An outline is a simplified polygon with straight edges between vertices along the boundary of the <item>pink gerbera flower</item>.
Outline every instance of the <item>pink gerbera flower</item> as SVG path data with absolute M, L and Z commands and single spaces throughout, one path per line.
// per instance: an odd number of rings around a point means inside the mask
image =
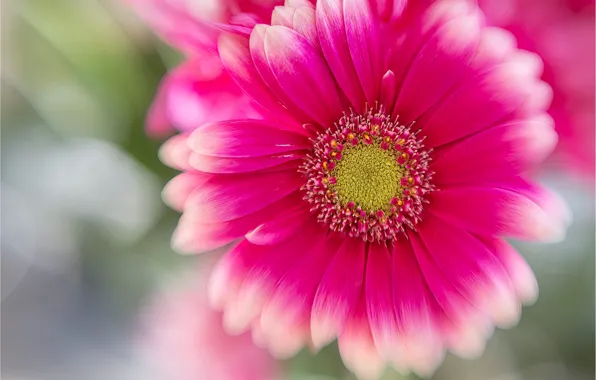
M 212 310 L 209 306 L 207 298 L 207 285 L 204 276 L 191 280 L 172 284 L 170 288 L 156 294 L 143 311 L 142 318 L 142 329 L 140 339 L 142 352 L 145 356 L 166 379 L 181 380 L 262 380 L 274 379 L 277 374 L 276 362 L 267 352 L 253 344 L 250 335 L 230 336 L 223 330 L 221 313 Z
M 547 156 L 558 140 L 551 119 L 546 113 L 552 90 L 539 79 L 543 64 L 534 54 L 516 49 L 514 37 L 503 30 L 485 27 L 482 15 L 476 7 L 461 1 L 403 1 L 370 3 L 362 0 L 321 0 L 314 6 L 306 0 L 291 0 L 273 12 L 271 25 L 257 25 L 249 35 L 231 34 L 220 36 L 219 51 L 223 64 L 235 81 L 263 109 L 264 120 L 239 119 L 211 123 L 170 139 L 161 150 L 163 161 L 184 172 L 172 180 L 164 191 L 165 201 L 184 213 L 174 237 L 174 247 L 183 252 L 201 252 L 242 239 L 219 263 L 210 283 L 213 305 L 224 310 L 224 321 L 229 331 L 240 332 L 252 327 L 254 340 L 281 358 L 291 356 L 306 344 L 316 349 L 337 338 L 344 364 L 362 378 L 377 377 L 388 362 L 401 372 L 433 373 L 447 349 L 466 358 L 480 354 L 494 326 L 509 327 L 519 320 L 521 303 L 531 303 L 538 294 L 532 270 L 503 238 L 545 241 L 562 239 L 570 219 L 563 201 L 523 176 Z
M 183 0 L 126 0 L 160 35 L 168 43 L 185 54 L 185 61 L 166 76 L 162 82 L 147 117 L 147 133 L 154 137 L 162 137 L 177 130 L 184 131 L 191 130 L 201 124 L 233 117 L 237 118 L 260 117 L 245 95 L 223 68 L 216 51 L 217 39 L 222 30 L 246 31 L 258 22 L 264 22 L 269 19 L 274 6 L 282 4 L 282 0 L 215 0 L 205 1 Z
M 545 62 L 543 78 L 554 89 L 554 96 L 549 112 L 555 121 L 556 129 L 560 137 L 560 142 L 557 149 L 558 157 L 564 160 L 567 168 L 593 179 L 595 172 L 595 101 L 595 15 L 594 0 L 479 0 L 480 5 L 486 13 L 488 22 L 507 29 L 515 35 L 521 48 L 538 53 Z

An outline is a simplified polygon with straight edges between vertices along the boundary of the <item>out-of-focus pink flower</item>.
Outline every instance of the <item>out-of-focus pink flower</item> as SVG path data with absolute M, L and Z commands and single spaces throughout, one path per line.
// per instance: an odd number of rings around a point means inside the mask
M 478 0 L 485 13 L 489 23 L 508 29 L 516 36 L 520 48 L 535 52 L 541 56 L 545 65 L 543 79 L 553 87 L 554 95 L 550 113 L 555 121 L 555 126 L 560 138 L 557 156 L 572 169 L 592 178 L 594 174 L 595 148 L 595 66 L 595 17 L 594 0 Z
M 223 68 L 217 54 L 217 40 L 222 30 L 249 33 L 251 28 L 258 22 L 267 22 L 270 18 L 274 6 L 281 4 L 284 0 L 209 0 L 205 1 L 185 0 L 127 0 L 135 9 L 163 39 L 186 55 L 186 61 L 167 75 L 162 82 L 147 118 L 147 133 L 154 138 L 163 137 L 175 131 L 191 130 L 204 123 L 223 119 L 257 117 L 259 113 L 253 105 Z
M 241 88 L 267 110 L 262 119 L 227 120 L 208 124 L 167 141 L 160 152 L 164 162 L 183 171 L 164 189 L 164 200 L 183 213 L 174 237 L 174 246 L 182 252 L 204 252 L 240 238 L 241 242 L 218 263 L 211 280 L 212 304 L 224 310 L 225 325 L 230 332 L 252 328 L 254 340 L 281 358 L 292 356 L 305 344 L 320 348 L 337 337 L 344 363 L 361 378 L 377 378 L 387 362 L 400 371 L 429 375 L 441 363 L 446 349 L 468 358 L 480 354 L 494 326 L 510 327 L 520 318 L 521 304 L 534 301 L 538 291 L 532 271 L 503 237 L 553 242 L 564 237 L 569 220 L 567 207 L 558 197 L 526 178 L 554 148 L 557 138 L 551 118 L 545 113 L 551 99 L 551 88 L 541 80 L 542 64 L 537 55 L 516 49 L 514 37 L 504 30 L 486 27 L 480 9 L 466 1 L 406 1 L 392 4 L 355 0 L 319 0 L 315 6 L 304 0 L 293 0 L 274 10 L 271 25 L 257 25 L 248 36 L 233 34 L 220 36 L 219 51 L 224 66 Z
M 164 379 L 183 380 L 272 380 L 278 372 L 275 361 L 266 351 L 255 346 L 252 342 L 250 335 L 230 336 L 223 330 L 221 313 L 210 309 L 207 298 L 206 278 L 196 277 L 190 281 L 177 283 L 153 297 L 142 315 L 141 345 L 144 355 L 162 372 Z
M 159 88 L 155 99 L 148 113 L 146 130 L 149 135 L 157 138 L 162 137 L 170 133 L 175 129 L 182 132 L 192 130 L 205 123 L 234 118 L 258 118 L 259 114 L 253 104 L 232 79 L 224 69 L 218 56 L 209 52 L 200 57 L 191 57 L 166 76 Z

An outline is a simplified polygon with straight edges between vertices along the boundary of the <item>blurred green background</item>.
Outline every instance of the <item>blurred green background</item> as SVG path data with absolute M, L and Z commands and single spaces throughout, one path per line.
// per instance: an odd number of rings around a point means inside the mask
M 108 379 L 156 379 L 156 375 L 147 369 L 134 350 L 137 311 L 155 288 L 195 262 L 195 258 L 178 256 L 168 246 L 178 215 L 164 206 L 159 198 L 162 185 L 175 174 L 157 159 L 158 142 L 147 139 L 143 131 L 144 116 L 161 77 L 180 58 L 165 46 L 119 1 L 89 0 L 8 0 L 2 2 L 2 137 L 1 141 L 2 169 L 2 379 L 79 380 Z M 538 304 L 525 309 L 520 326 L 509 331 L 498 331 L 489 343 L 484 357 L 470 362 L 449 356 L 434 379 L 463 380 L 594 380 L 594 202 L 591 182 L 549 171 L 542 176 L 570 202 L 576 217 L 566 242 L 555 245 L 520 245 L 523 253 L 535 270 L 542 290 Z M 295 379 L 349 379 L 333 345 L 314 358 L 305 352 L 284 365 Z M 399 379 L 397 374 L 388 373 L 386 379 Z

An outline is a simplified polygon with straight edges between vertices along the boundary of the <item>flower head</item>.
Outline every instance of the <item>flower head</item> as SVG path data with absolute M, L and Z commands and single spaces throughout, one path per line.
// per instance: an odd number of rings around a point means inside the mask
M 141 347 L 147 359 L 156 364 L 157 369 L 163 372 L 164 378 L 180 380 L 210 379 L 233 380 L 260 380 L 273 379 L 276 372 L 275 360 L 264 351 L 253 344 L 250 335 L 230 336 L 223 329 L 220 312 L 213 311 L 209 306 L 207 298 L 207 288 L 205 277 L 173 284 L 171 288 L 157 293 L 146 307 L 142 316 Z
M 562 239 L 570 219 L 565 205 L 555 196 L 524 177 L 550 153 L 557 140 L 550 117 L 545 112 L 551 97 L 550 88 L 540 80 L 542 65 L 536 55 L 517 49 L 511 33 L 485 26 L 481 12 L 467 1 L 398 1 L 391 4 L 354 0 L 319 0 L 315 6 L 305 0 L 292 0 L 274 10 L 270 25 L 256 25 L 251 32 L 221 35 L 218 45 L 222 63 L 239 86 L 263 109 L 263 120 L 238 119 L 210 123 L 169 140 L 161 150 L 163 161 L 184 172 L 172 180 L 163 192 L 167 203 L 184 212 L 174 237 L 174 247 L 183 252 L 201 252 L 242 239 L 218 264 L 211 281 L 212 304 L 224 310 L 224 323 L 229 331 L 252 330 L 254 340 L 281 358 L 291 356 L 305 345 L 318 349 L 337 337 L 344 363 L 362 378 L 377 377 L 387 362 L 400 371 L 429 375 L 439 365 L 447 349 L 466 358 L 480 354 L 494 326 L 509 327 L 518 321 L 521 303 L 533 302 L 537 294 L 536 280 L 524 260 L 504 241 L 505 237 L 545 241 Z

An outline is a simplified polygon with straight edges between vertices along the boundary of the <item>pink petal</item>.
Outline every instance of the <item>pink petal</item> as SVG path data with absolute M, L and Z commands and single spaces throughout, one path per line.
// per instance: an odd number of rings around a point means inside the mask
M 542 206 L 526 196 L 505 185 L 498 185 L 504 188 L 474 187 L 465 187 L 445 188 L 430 194 L 429 200 L 432 205 L 432 213 L 466 230 L 485 236 L 505 236 L 524 240 L 547 241 L 557 241 L 565 235 L 567 223 L 554 209 L 549 209 L 550 201 Z
M 227 34 L 220 37 L 218 45 L 219 54 L 223 65 L 231 76 L 245 93 L 265 110 L 274 117 L 288 125 L 293 126 L 297 131 L 301 130 L 301 125 L 279 102 L 263 82 L 254 65 L 250 52 L 248 39 L 243 37 Z
M 394 361 L 397 369 L 402 368 L 412 368 L 419 376 L 430 377 L 444 358 L 444 351 L 438 324 L 442 311 L 427 286 L 417 262 L 416 257 L 409 241 L 402 239 L 395 243 L 392 253 L 392 280 L 393 302 L 396 315 L 397 329 L 397 340 Z
M 324 56 L 329 67 L 338 84 L 346 95 L 355 111 L 364 111 L 366 99 L 357 74 L 353 65 L 347 63 L 351 62 L 351 57 L 350 50 L 346 35 L 346 26 L 344 20 L 342 0 L 318 0 L 316 6 L 316 22 L 319 39 Z
M 490 250 L 478 240 L 468 233 L 438 218 L 427 215 L 423 223 L 419 224 L 417 229 L 432 258 L 450 283 L 470 302 L 491 317 L 497 326 L 511 326 L 517 324 L 521 312 L 521 308 L 515 296 L 514 290 L 506 271 L 500 262 Z
M 191 216 L 195 221 L 203 223 L 214 223 L 228 221 L 242 217 L 257 211 L 298 190 L 303 183 L 303 179 L 294 171 L 281 171 L 250 174 L 224 175 L 217 175 L 205 183 L 193 193 L 186 203 L 185 213 Z
M 279 124 L 272 121 L 258 120 L 230 120 L 219 122 L 211 123 L 199 128 L 192 133 L 187 143 L 197 154 L 217 157 L 244 158 L 267 156 L 311 148 L 312 144 L 306 137 L 286 130 L 279 129 Z
M 410 67 L 400 90 L 393 113 L 399 115 L 401 122 L 407 124 L 415 120 L 436 103 L 451 89 L 458 83 L 465 73 L 476 53 L 480 38 L 482 20 L 477 12 L 469 16 L 456 18 L 442 25 L 424 44 Z
M 174 132 L 175 130 L 168 116 L 167 105 L 167 98 L 171 88 L 172 82 L 172 74 L 167 74 L 159 85 L 157 93 L 147 113 L 146 126 L 146 132 L 151 138 L 160 139 Z
M 165 142 L 159 149 L 159 158 L 164 164 L 179 170 L 193 170 L 189 163 L 189 159 L 192 151 L 187 143 L 190 134 L 182 133 L 172 137 Z
M 333 258 L 321 280 L 316 292 L 312 309 L 311 319 L 312 341 L 318 349 L 331 342 L 343 330 L 348 316 L 352 314 L 363 289 L 365 262 L 365 245 L 361 239 L 346 239 Z
M 263 310 L 261 317 L 261 327 L 268 337 L 270 344 L 276 345 L 276 342 L 299 342 L 303 344 L 291 345 L 292 348 L 300 348 L 310 337 L 308 326 L 316 290 L 331 260 L 336 253 L 341 241 L 335 234 L 326 236 L 327 230 L 320 226 L 320 232 L 316 235 L 308 237 L 318 242 L 313 247 L 296 253 L 301 257 L 280 280 Z M 292 355 L 297 353 L 289 350 L 287 352 Z M 328 304 L 327 307 L 335 307 L 335 304 Z M 303 270 L 308 267 L 308 271 Z
M 170 73 L 165 108 L 170 122 L 179 130 L 192 130 L 206 123 L 229 119 L 260 118 L 259 110 L 255 108 L 256 104 L 250 101 L 222 66 L 220 59 L 217 55 L 211 54 L 190 58 Z
M 291 29 L 279 26 L 257 26 L 251 36 L 251 53 L 255 62 L 257 69 L 267 84 L 274 89 L 286 106 L 292 109 L 296 107 L 310 119 L 304 121 L 313 120 L 323 126 L 330 126 L 342 115 L 342 109 L 332 76 L 322 56 L 304 37 Z
M 528 119 L 518 120 L 487 129 L 436 152 L 432 164 L 434 174 L 433 181 L 439 186 L 466 183 L 479 183 L 493 181 L 518 175 L 532 169 L 549 155 L 556 145 L 557 138 L 552 119 L 545 114 Z
M 165 203 L 170 207 L 178 211 L 183 211 L 185 205 L 188 199 L 195 190 L 204 184 L 213 177 L 213 175 L 200 172 L 191 171 L 179 174 L 167 183 L 162 193 L 162 197 Z
M 297 192 L 290 195 L 255 212 L 237 219 L 216 223 L 206 223 L 196 222 L 191 215 L 190 219 L 187 214 L 183 215 L 173 236 L 172 245 L 176 251 L 183 253 L 200 253 L 209 251 L 223 246 L 241 237 L 261 224 L 275 216 L 286 212 L 292 205 L 300 201 L 301 196 Z

